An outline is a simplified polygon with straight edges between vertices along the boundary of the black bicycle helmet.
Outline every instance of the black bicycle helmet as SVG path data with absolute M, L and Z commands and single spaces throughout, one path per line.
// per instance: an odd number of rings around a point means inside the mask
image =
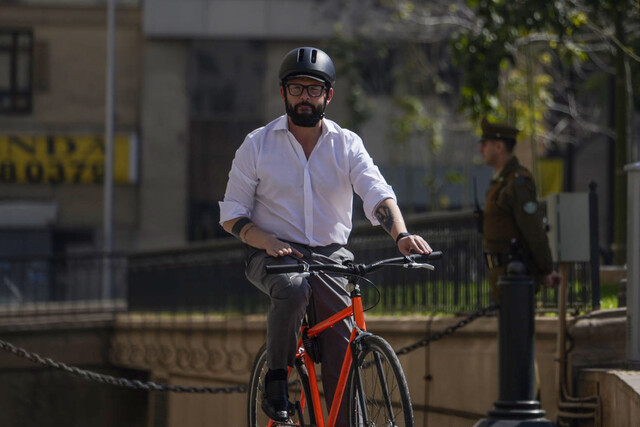
M 323 51 L 319 49 L 311 47 L 300 47 L 292 50 L 283 57 L 279 72 L 279 78 L 282 84 L 292 77 L 307 76 L 322 79 L 331 87 L 335 84 L 336 74 L 334 65 L 330 57 Z

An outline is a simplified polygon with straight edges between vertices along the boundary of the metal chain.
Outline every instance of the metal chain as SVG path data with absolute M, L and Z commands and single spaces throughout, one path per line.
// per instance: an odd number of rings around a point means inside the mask
M 249 390 L 247 385 L 220 387 L 198 387 L 178 385 L 160 384 L 150 381 L 131 380 L 97 373 L 72 366 L 46 358 L 4 341 L 0 339 L 0 349 L 7 351 L 17 356 L 38 364 L 60 370 L 85 379 L 95 381 L 100 383 L 140 390 L 185 393 L 205 393 L 212 394 L 223 393 L 227 394 L 234 393 L 245 393 Z M 451 334 L 480 317 L 486 316 L 486 314 L 499 308 L 497 302 L 479 310 L 464 318 L 456 324 L 446 328 L 444 331 L 431 335 L 416 343 L 402 348 L 395 353 L 400 356 L 407 354 Z
M 444 330 L 426 337 L 420 341 L 408 346 L 401 348 L 395 352 L 399 356 L 407 354 L 417 349 L 428 345 L 433 342 L 441 339 L 448 335 L 451 335 L 459 329 L 467 325 L 478 318 L 486 316 L 490 312 L 497 310 L 500 304 L 494 303 L 477 311 L 464 318 L 454 325 L 448 327 Z
M 164 384 L 160 384 L 150 381 L 131 380 L 124 378 L 118 378 L 85 370 L 46 358 L 4 341 L 0 339 L 0 349 L 7 351 L 17 356 L 38 364 L 60 370 L 85 379 L 95 381 L 100 383 L 140 390 L 151 391 L 157 391 L 183 393 L 207 393 L 212 394 L 223 393 L 227 394 L 234 393 L 245 393 L 248 389 L 248 385 L 243 385 L 223 387 L 198 387 Z

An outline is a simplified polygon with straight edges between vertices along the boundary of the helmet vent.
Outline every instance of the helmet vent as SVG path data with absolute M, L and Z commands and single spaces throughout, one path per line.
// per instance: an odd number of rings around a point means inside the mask
M 316 63 L 317 55 L 317 50 L 313 49 L 315 50 L 312 50 L 311 57 L 311 61 L 312 63 Z
M 298 62 L 302 62 L 304 60 L 304 56 L 305 50 L 303 49 L 299 49 L 298 54 L 298 58 L 297 60 Z

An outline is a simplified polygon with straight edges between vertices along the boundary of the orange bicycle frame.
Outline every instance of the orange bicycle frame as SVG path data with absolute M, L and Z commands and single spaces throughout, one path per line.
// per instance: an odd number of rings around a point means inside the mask
M 366 331 L 366 325 L 364 317 L 364 313 L 361 296 L 356 296 L 351 296 L 352 305 L 322 321 L 310 328 L 303 326 L 309 338 L 315 337 L 323 331 L 333 326 L 337 323 L 353 315 L 357 326 L 353 328 L 348 342 L 352 343 L 359 331 Z M 334 427 L 344 394 L 352 361 L 352 353 L 349 345 L 346 351 L 334 397 L 330 408 L 328 422 L 326 427 Z M 317 380 L 316 372 L 314 363 L 310 356 L 304 352 L 304 363 L 308 371 L 310 387 L 312 396 L 306 397 L 306 401 L 313 405 L 316 422 L 318 427 L 325 427 Z M 302 340 L 298 345 L 302 347 Z

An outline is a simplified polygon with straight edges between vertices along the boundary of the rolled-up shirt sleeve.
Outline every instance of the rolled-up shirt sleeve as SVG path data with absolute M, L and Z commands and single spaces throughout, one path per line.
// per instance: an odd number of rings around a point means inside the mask
M 391 186 L 389 186 L 365 148 L 361 139 L 356 136 L 350 154 L 351 170 L 350 174 L 352 183 L 354 190 L 363 200 L 363 207 L 365 215 L 372 225 L 380 225 L 374 214 L 374 210 L 382 201 L 390 198 L 396 201 L 396 196 Z
M 239 217 L 250 217 L 252 212 L 255 198 L 255 190 L 258 182 L 255 170 L 255 152 L 252 146 L 251 141 L 248 137 L 236 152 L 229 175 L 229 179 L 227 185 L 223 201 L 219 202 L 220 212 L 220 224 Z

